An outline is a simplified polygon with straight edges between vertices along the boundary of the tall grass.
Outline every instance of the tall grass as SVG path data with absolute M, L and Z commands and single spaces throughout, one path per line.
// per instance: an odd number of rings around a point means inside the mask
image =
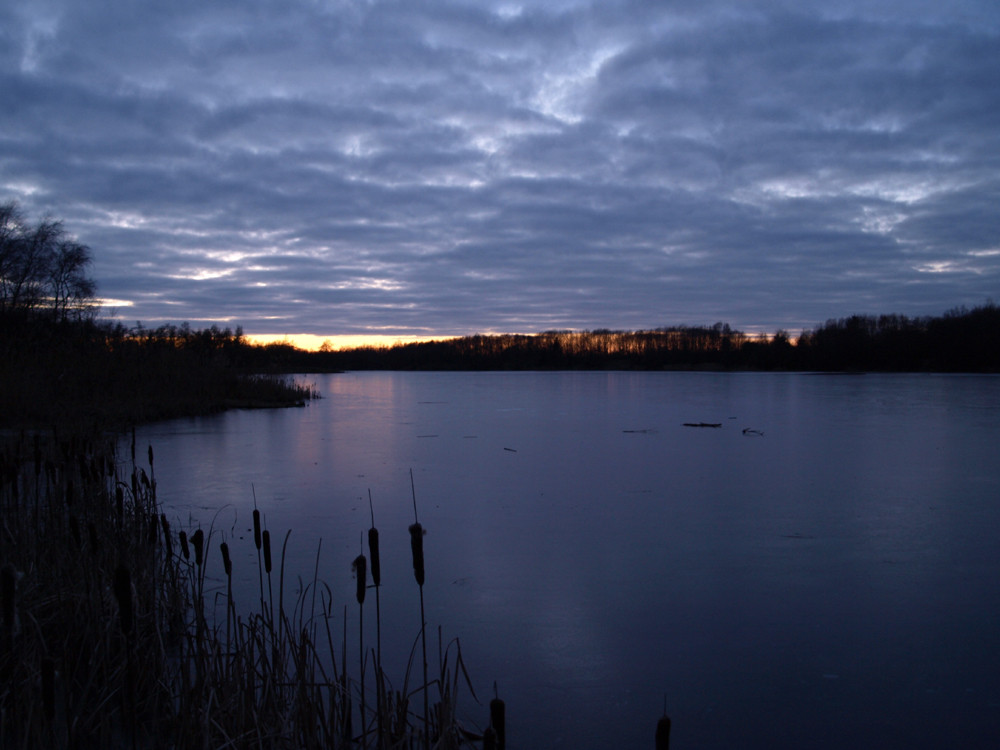
M 438 631 L 438 676 L 428 678 L 425 623 L 421 611 L 422 679 L 412 686 L 413 655 L 398 686 L 383 669 L 380 634 L 373 650 L 358 637 L 356 668 L 348 667 L 347 606 L 340 607 L 316 570 L 294 601 L 285 602 L 285 534 L 280 556 L 275 556 L 261 513 L 254 508 L 254 544 L 258 553 L 259 599 L 245 612 L 234 598 L 232 581 L 239 555 L 233 549 L 237 541 L 212 528 L 175 531 L 158 507 L 152 449 L 145 466 L 136 462 L 134 441 L 129 459 L 119 459 L 112 437 L 79 438 L 37 434 L 7 439 L 0 451 L 0 748 L 376 748 L 380 750 L 422 747 L 451 748 L 484 746 L 483 731 L 456 718 L 461 684 L 475 698 L 457 639 L 445 646 Z M 363 607 L 369 569 L 376 594 L 376 628 L 381 632 L 379 551 L 373 511 L 369 542 L 370 567 L 363 554 L 355 560 L 359 632 L 364 633 Z M 208 603 L 212 598 L 224 601 L 224 619 Z M 410 706 L 418 691 L 423 695 L 422 711 Z

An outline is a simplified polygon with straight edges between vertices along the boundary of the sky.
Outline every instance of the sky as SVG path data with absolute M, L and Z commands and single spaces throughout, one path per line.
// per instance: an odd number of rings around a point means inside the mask
M 0 13 L 0 201 L 15 200 L 32 221 L 50 215 L 92 250 L 103 314 L 126 323 L 240 326 L 249 334 L 408 338 L 543 330 L 635 329 L 723 322 L 745 331 L 803 330 L 852 314 L 932 315 L 997 299 L 1000 288 L 1000 4 L 993 0 L 754 1 L 550 0 L 545 2 L 269 0 L 4 0 Z

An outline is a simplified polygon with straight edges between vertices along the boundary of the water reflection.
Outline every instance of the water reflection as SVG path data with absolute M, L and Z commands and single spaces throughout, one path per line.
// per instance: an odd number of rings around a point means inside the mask
M 1000 431 L 1000 379 L 990 377 L 623 373 L 360 373 L 322 377 L 316 383 L 326 397 L 303 410 L 234 413 L 149 427 L 139 437 L 155 444 L 161 498 L 178 518 L 192 517 L 235 535 L 248 527 L 253 489 L 275 535 L 292 528 L 289 568 L 312 572 L 318 540 L 323 538 L 321 574 L 345 604 L 354 598 L 349 568 L 369 523 L 367 492 L 372 490 L 381 538 L 386 648 L 404 661 L 419 626 L 406 530 L 413 517 L 408 470 L 414 470 L 421 521 L 426 528 L 428 620 L 460 638 L 481 697 L 497 679 L 507 700 L 510 734 L 520 747 L 648 747 L 666 693 L 677 747 L 873 747 L 904 742 L 914 748 L 1000 740 L 1000 648 L 987 625 L 1000 614 L 997 588 L 1000 473 L 995 451 Z M 682 428 L 687 421 L 722 423 L 721 430 Z M 746 437 L 744 427 L 760 429 L 765 437 Z

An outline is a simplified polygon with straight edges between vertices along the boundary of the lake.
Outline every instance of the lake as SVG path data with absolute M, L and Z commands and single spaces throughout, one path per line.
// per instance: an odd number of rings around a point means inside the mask
M 435 662 L 439 624 L 446 640 L 457 636 L 478 697 L 485 705 L 496 683 L 506 704 L 509 748 L 650 748 L 664 703 L 673 722 L 672 748 L 1000 747 L 1000 377 L 952 375 L 602 372 L 358 373 L 300 377 L 323 395 L 303 409 L 244 411 L 151 425 L 138 430 L 138 445 L 153 444 L 159 499 L 174 522 L 208 524 L 234 548 L 234 574 L 249 584 L 236 595 L 238 610 L 252 607 L 257 584 L 256 553 L 249 530 L 255 497 L 275 540 L 287 539 L 286 578 L 311 580 L 318 550 L 320 576 L 351 611 L 348 638 L 358 638 L 351 565 L 370 524 L 369 491 L 381 540 L 384 666 L 398 687 L 421 620 L 406 528 L 415 520 L 410 471 L 425 539 L 428 652 Z M 464 694 L 460 715 L 482 726 L 489 713 Z

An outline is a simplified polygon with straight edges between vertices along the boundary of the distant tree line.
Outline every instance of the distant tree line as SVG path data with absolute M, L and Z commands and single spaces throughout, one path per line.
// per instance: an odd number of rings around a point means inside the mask
M 47 310 L 52 317 L 60 320 L 79 319 L 92 315 L 96 308 L 94 301 L 96 283 L 88 274 L 92 260 L 89 248 L 66 234 L 61 222 L 44 219 L 33 225 L 26 220 L 15 201 L 0 204 L 0 312 L 5 314 L 28 313 Z
M 769 335 L 748 335 L 721 322 L 711 326 L 676 326 L 643 331 L 600 330 L 581 332 L 550 331 L 534 335 L 476 335 L 447 340 L 298 354 L 286 350 L 283 366 L 291 365 L 301 371 L 385 369 L 400 370 L 607 369 L 667 369 L 1000 372 L 1000 309 L 993 302 L 971 309 L 955 309 L 937 317 L 909 318 L 903 315 L 855 316 L 830 321 L 794 339 L 783 329 Z

